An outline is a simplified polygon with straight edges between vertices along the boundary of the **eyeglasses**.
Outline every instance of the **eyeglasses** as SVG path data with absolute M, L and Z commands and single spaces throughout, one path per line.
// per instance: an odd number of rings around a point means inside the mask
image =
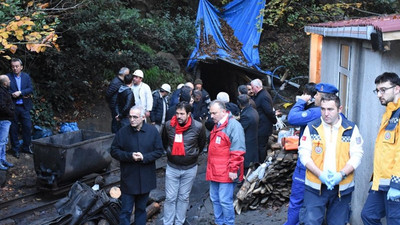
M 395 85 L 391 87 L 386 88 L 384 87 L 380 88 L 382 89 L 377 89 L 373 90 L 374 95 L 375 94 L 379 94 L 377 93 L 383 94 L 388 90 L 393 88 L 397 86 Z
M 131 119 L 137 119 L 141 117 L 135 116 L 133 116 L 129 115 L 128 118 Z

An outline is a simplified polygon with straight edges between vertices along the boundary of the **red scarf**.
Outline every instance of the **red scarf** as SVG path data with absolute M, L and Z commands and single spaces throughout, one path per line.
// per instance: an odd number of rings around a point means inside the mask
M 181 155 L 185 156 L 184 142 L 182 133 L 187 130 L 190 126 L 192 122 L 191 116 L 190 118 L 189 116 L 187 123 L 183 126 L 179 125 L 176 116 L 173 116 L 170 123 L 171 127 L 175 127 L 175 134 L 173 146 L 172 151 L 172 155 Z M 180 135 L 181 135 L 181 142 L 176 142 L 177 138 L 177 134 Z

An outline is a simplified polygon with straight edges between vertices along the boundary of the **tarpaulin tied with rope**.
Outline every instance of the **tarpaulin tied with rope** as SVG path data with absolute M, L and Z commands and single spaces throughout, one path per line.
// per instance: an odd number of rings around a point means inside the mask
M 191 55 L 186 68 L 190 70 L 194 68 L 199 60 L 214 59 L 220 59 L 246 67 L 251 67 L 263 72 L 258 66 L 260 62 L 258 48 L 260 38 L 262 29 L 263 15 L 263 11 L 265 7 L 265 0 L 234 0 L 224 6 L 220 10 L 215 7 L 207 0 L 200 0 L 197 15 L 196 24 L 197 30 L 196 47 Z

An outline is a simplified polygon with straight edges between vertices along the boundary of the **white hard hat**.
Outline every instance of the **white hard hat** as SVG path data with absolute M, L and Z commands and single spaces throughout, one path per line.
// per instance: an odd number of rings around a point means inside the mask
M 161 90 L 168 91 L 166 92 L 171 93 L 171 88 L 169 84 L 164 84 L 161 86 Z
M 226 92 L 219 92 L 217 95 L 217 100 L 221 101 L 225 103 L 230 101 L 229 96 Z
M 143 71 L 138 69 L 139 70 L 135 70 L 133 74 L 135 76 L 143 78 L 144 76 L 144 75 Z
M 182 83 L 180 83 L 177 87 L 177 89 L 179 89 L 185 85 Z

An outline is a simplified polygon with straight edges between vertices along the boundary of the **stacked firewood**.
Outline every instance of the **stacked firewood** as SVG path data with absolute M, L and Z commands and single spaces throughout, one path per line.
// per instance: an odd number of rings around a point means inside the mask
M 266 161 L 260 165 L 255 165 L 250 168 L 241 187 L 236 196 L 234 204 L 236 213 L 238 214 L 249 209 L 255 209 L 259 206 L 262 205 L 270 207 L 279 207 L 288 202 L 290 195 L 292 181 L 292 177 L 296 164 L 298 156 L 296 151 L 287 151 L 282 149 L 281 145 L 277 143 L 277 135 L 272 135 L 269 140 Z

